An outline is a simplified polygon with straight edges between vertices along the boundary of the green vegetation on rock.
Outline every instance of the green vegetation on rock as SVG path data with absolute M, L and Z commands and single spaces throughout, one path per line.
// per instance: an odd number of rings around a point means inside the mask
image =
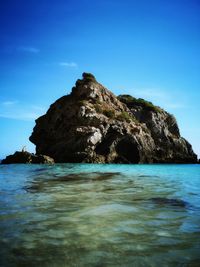
M 127 108 L 134 108 L 136 106 L 140 106 L 146 110 L 157 112 L 161 112 L 161 108 L 157 106 L 153 105 L 153 103 L 145 100 L 141 98 L 138 98 L 138 99 L 129 95 L 119 95 L 118 97 L 118 101 L 119 100 L 124 103 L 129 107 Z
M 121 113 L 116 116 L 116 120 L 117 119 L 121 121 L 127 121 L 125 122 L 135 121 L 136 123 L 136 118 L 134 118 L 132 114 L 131 116 L 128 112 L 122 111 Z
M 115 117 L 115 111 L 112 109 L 106 107 L 99 104 L 96 104 L 94 105 L 96 112 L 101 113 L 107 117 L 113 119 L 115 119 L 116 115 Z
M 104 109 L 103 112 L 103 114 L 109 118 L 114 119 L 115 117 L 115 111 L 110 109 Z
M 100 104 L 94 104 L 95 109 L 97 113 L 103 113 L 103 110 Z
M 85 73 L 85 71 L 82 75 L 82 78 L 84 79 L 78 79 L 76 82 L 76 87 L 79 86 L 80 86 L 84 83 L 82 82 L 97 82 L 95 76 L 90 73 Z
M 85 106 L 87 102 L 88 101 L 82 99 L 80 100 L 76 103 L 80 106 Z
M 137 121 L 135 117 L 127 112 L 123 111 L 119 114 L 116 114 L 116 112 L 114 110 L 103 107 L 99 104 L 96 104 L 94 105 L 96 112 L 101 113 L 108 117 L 108 118 L 115 119 L 121 121 L 127 121 L 125 122 L 135 121 L 135 122 Z
M 86 81 L 91 82 L 89 81 L 96 82 L 96 79 L 94 75 L 90 73 L 85 73 L 85 71 L 82 75 L 83 79 Z

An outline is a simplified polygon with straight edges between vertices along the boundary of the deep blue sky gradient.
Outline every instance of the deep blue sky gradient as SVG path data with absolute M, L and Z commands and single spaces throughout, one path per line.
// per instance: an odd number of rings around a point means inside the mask
M 69 93 L 76 80 L 80 77 L 82 72 L 92 72 L 100 82 L 106 86 L 116 94 L 126 93 L 149 100 L 165 109 L 176 116 L 182 135 L 191 142 L 196 153 L 200 154 L 200 146 L 199 142 L 200 132 L 200 110 L 199 106 L 200 94 L 199 86 L 200 82 L 200 37 L 199 33 L 200 25 L 200 1 L 196 0 L 142 0 L 138 1 L 130 0 L 103 0 L 99 1 L 85 0 L 47 0 L 1 0 L 0 5 L 0 124 L 0 158 L 22 148 L 25 144 L 28 150 L 34 151 L 34 147 L 28 140 L 33 128 L 35 119 L 44 113 L 52 102 L 63 95 Z

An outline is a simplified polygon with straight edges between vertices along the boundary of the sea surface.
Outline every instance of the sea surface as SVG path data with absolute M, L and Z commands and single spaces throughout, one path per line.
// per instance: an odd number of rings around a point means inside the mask
M 82 267 L 115 267 L 122 266 L 141 267 L 155 266 L 163 267 L 168 266 L 183 267 L 188 266 L 195 267 L 200 266 L 200 165 L 132 165 L 76 164 L 34 165 L 14 164 L 12 165 L 0 165 L 0 266 L 39 267 L 70 267 L 75 266 Z

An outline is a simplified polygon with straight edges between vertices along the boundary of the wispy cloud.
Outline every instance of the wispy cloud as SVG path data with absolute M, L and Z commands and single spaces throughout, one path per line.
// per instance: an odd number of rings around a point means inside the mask
M 74 68 L 78 67 L 78 64 L 74 62 L 60 62 L 59 65 L 62 66 L 67 67 Z
M 8 100 L 10 101 L 5 101 L 1 103 L 3 106 L 8 107 L 15 105 L 18 101 L 12 101 Z
M 186 105 L 185 105 L 181 103 L 174 103 L 166 102 L 165 106 L 170 109 L 179 109 L 186 108 Z
M 31 105 L 31 109 L 32 107 L 33 109 L 38 111 L 41 112 L 45 112 L 45 108 L 40 106 L 35 105 Z
M 35 105 L 29 105 L 20 103 L 20 106 L 18 101 L 13 101 L 13 105 L 11 101 L 4 101 L 6 102 L 2 102 L 0 106 L 0 117 L 3 118 L 20 120 L 27 121 L 32 121 L 34 120 L 43 114 L 44 114 L 46 109 L 44 107 L 40 107 Z
M 37 113 L 33 113 L 29 112 L 30 113 L 25 112 L 27 113 L 21 112 L 19 112 L 14 114 L 12 113 L 13 114 L 7 113 L 0 113 L 0 116 L 1 118 L 12 119 L 26 121 L 32 121 L 34 120 L 40 116 L 42 116 Z
M 176 97 L 176 93 L 168 92 L 168 91 L 157 88 L 140 88 L 142 89 L 136 88 L 138 89 L 133 89 L 129 90 L 129 93 L 134 96 L 139 98 L 143 98 L 146 100 L 151 101 L 156 105 L 158 105 L 166 109 L 177 109 L 184 108 L 186 107 L 184 103 L 181 102 L 181 99 Z
M 151 88 L 144 88 L 146 89 L 142 88 L 144 89 L 133 89 L 134 94 L 139 97 L 143 97 L 150 98 L 154 97 L 159 99 L 163 99 L 167 97 L 168 97 L 168 96 L 165 91 L 159 90 L 161 89 Z
M 41 51 L 37 48 L 32 46 L 21 46 L 17 47 L 17 50 L 21 52 L 24 52 L 36 54 L 40 52 Z

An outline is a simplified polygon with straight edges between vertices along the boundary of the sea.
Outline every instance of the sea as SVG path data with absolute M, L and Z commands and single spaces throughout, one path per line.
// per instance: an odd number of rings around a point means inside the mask
M 143 164 L 139 165 L 107 164 L 66 164 L 44 165 L 12 164 L 10 165 L 0 165 L 0 266 L 5 267 L 97 267 L 163 267 L 167 266 L 182 267 L 195 267 L 200 266 L 200 165 L 196 164 L 181 165 L 171 164 Z

